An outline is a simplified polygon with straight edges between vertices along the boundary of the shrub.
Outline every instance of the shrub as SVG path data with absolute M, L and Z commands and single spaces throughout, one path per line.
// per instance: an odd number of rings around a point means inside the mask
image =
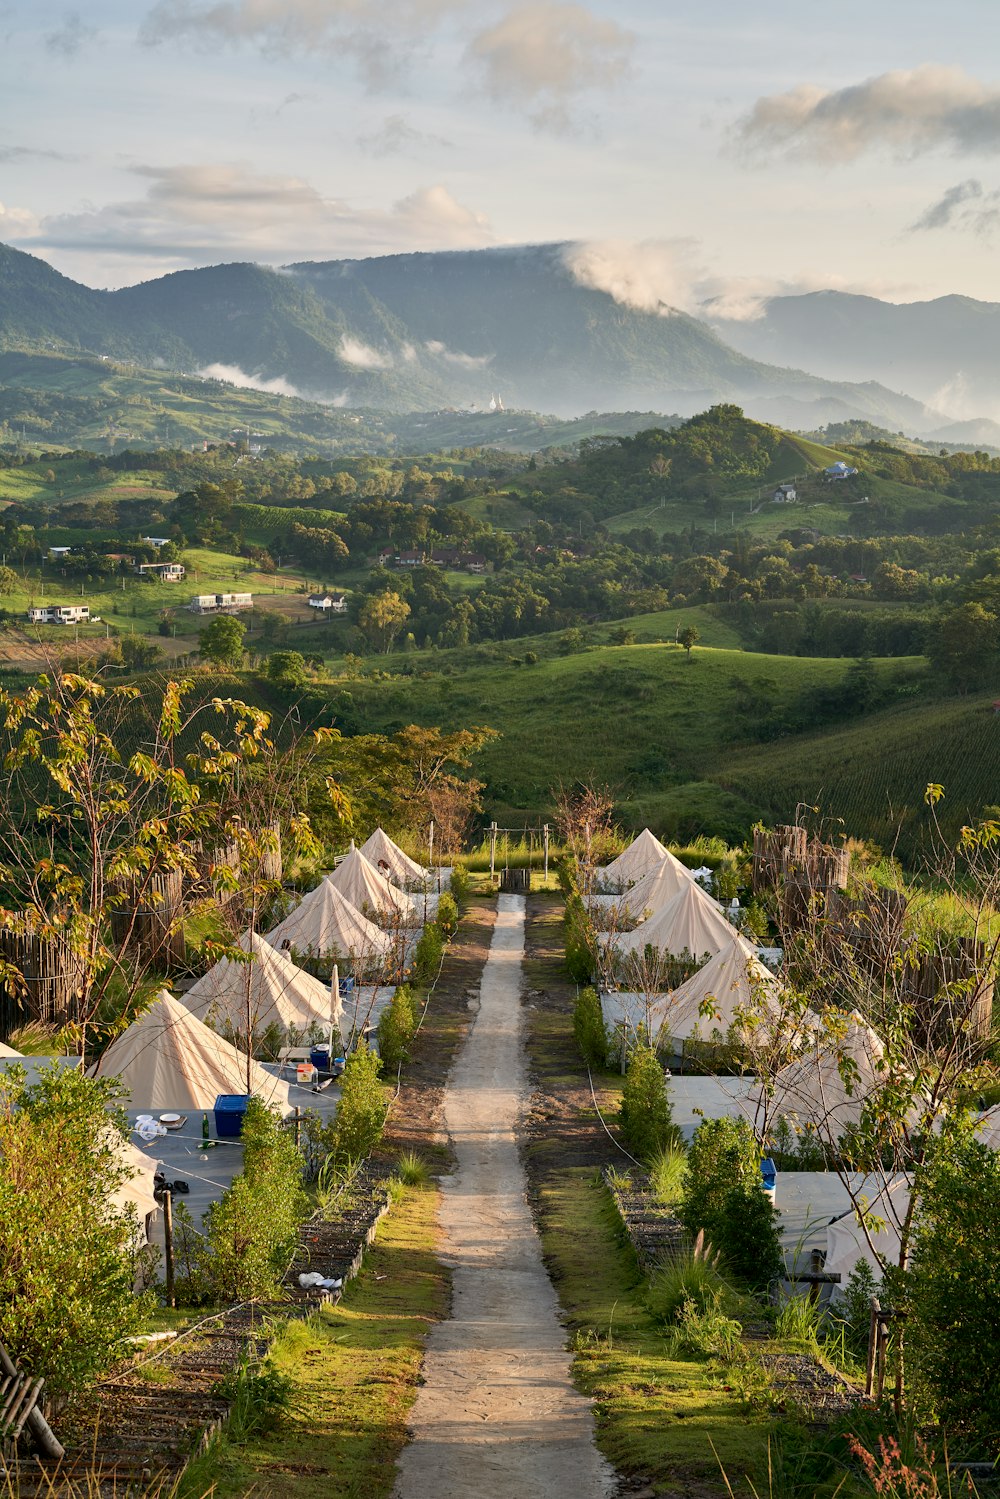
M 456 865 L 452 870 L 449 883 L 450 893 L 460 907 L 467 897 L 470 886 L 470 873 L 464 865 Z
M 453 895 L 446 891 L 440 894 L 436 916 L 436 923 L 446 941 L 450 940 L 457 928 L 458 922 L 458 906 Z
M 692 1299 L 685 1300 L 677 1312 L 671 1332 L 671 1342 L 674 1349 L 696 1357 L 730 1359 L 736 1355 L 741 1343 L 742 1327 L 738 1321 L 727 1316 L 721 1308 L 718 1293 L 704 1306 L 700 1306 Z
M 676 1138 L 669 1101 L 666 1094 L 664 1072 L 654 1049 L 645 1044 L 635 1048 L 628 1063 L 619 1112 L 620 1123 L 626 1139 L 639 1159 L 647 1161 Z
M 379 1081 L 381 1059 L 362 1044 L 357 1046 L 347 1059 L 341 1082 L 341 1095 L 336 1117 L 333 1139 L 333 1154 L 339 1162 L 361 1160 L 370 1155 L 380 1141 L 385 1125 L 388 1109 L 383 1089 Z
M 377 1027 L 378 1046 L 383 1065 L 388 1070 L 395 1070 L 409 1058 L 409 1046 L 415 1032 L 416 1025 L 412 994 L 407 986 L 403 985 L 396 990 L 390 1003 L 382 1012 Z
M 205 1235 L 201 1273 L 218 1300 L 234 1301 L 275 1295 L 296 1248 L 298 1227 L 309 1209 L 302 1183 L 304 1161 L 292 1138 L 273 1111 L 257 1098 L 250 1098 L 243 1125 L 243 1168 L 219 1201 L 210 1205 L 204 1220 Z
M 589 919 L 582 901 L 578 895 L 572 893 L 567 901 L 564 923 L 565 965 L 568 975 L 574 982 L 585 984 L 590 982 L 594 966 L 593 943 Z
M 760 1150 L 749 1123 L 742 1118 L 703 1120 L 696 1130 L 690 1146 L 679 1217 L 690 1233 L 704 1232 L 723 1255 L 732 1270 L 753 1286 L 763 1286 L 782 1272 L 783 1264 L 774 1208 L 763 1189 L 760 1171 Z
M 578 992 L 574 1006 L 573 1019 L 574 1035 L 582 1057 L 590 1067 L 602 1067 L 606 1065 L 609 1041 L 598 994 L 593 987 L 588 986 Z
M 435 921 L 425 926 L 416 945 L 411 966 L 411 972 L 414 979 L 421 983 L 431 983 L 437 976 L 443 959 L 445 942 L 441 929 Z
M 44 1067 L 30 1086 L 22 1069 L 14 1068 L 0 1080 L 0 1340 L 29 1373 L 43 1378 L 55 1396 L 91 1383 L 124 1353 L 127 1340 L 139 1330 L 147 1301 L 134 1293 L 139 1225 L 134 1208 L 120 1209 L 110 1205 L 111 1194 L 132 1176 L 118 1152 L 120 1119 L 107 1111 L 116 1096 L 114 1085 L 53 1067 Z
M 280 1417 L 289 1407 L 294 1386 L 292 1380 L 267 1359 L 257 1362 L 244 1359 L 218 1381 L 213 1392 L 231 1404 L 226 1434 L 232 1442 L 243 1444 L 253 1436 L 266 1434 L 276 1425 Z

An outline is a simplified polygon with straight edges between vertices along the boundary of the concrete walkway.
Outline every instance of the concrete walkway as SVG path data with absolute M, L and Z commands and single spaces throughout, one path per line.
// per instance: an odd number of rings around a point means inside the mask
M 590 1402 L 575 1392 L 555 1295 L 543 1265 L 540 1245 L 526 1201 L 526 1185 L 514 1134 L 527 1089 L 521 1038 L 520 982 L 524 943 L 524 900 L 500 895 L 499 913 L 481 987 L 479 1012 L 456 1061 L 445 1098 L 445 1117 L 458 1159 L 457 1172 L 446 1181 L 441 1214 L 443 1260 L 454 1269 L 452 1318 L 434 1328 L 429 1339 L 422 1385 L 410 1417 L 413 1440 L 402 1454 L 395 1499 L 603 1499 L 613 1488 L 613 1475 L 594 1447 Z

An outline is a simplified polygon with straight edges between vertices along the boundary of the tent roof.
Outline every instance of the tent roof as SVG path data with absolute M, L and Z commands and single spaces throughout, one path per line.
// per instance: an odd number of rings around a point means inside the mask
M 613 944 L 621 954 L 642 954 L 646 946 L 676 956 L 687 953 L 696 958 L 728 950 L 735 942 L 742 945 L 749 956 L 754 950 L 739 937 L 716 903 L 692 881 L 688 881 L 678 894 L 650 918 L 631 931 L 617 936 Z
M 737 938 L 690 977 L 673 992 L 663 1018 L 663 1028 L 676 1039 L 686 1039 L 697 1031 L 705 1039 L 717 1031 L 725 1035 L 737 1021 L 736 1010 L 749 1014 L 775 1014 L 777 1008 L 774 997 L 781 990 L 781 983 L 752 952 L 748 952 L 745 942 Z M 712 1005 L 712 1015 L 702 1014 L 702 1004 Z
M 838 1035 L 827 1024 L 820 1033 L 816 1042 L 777 1073 L 774 1080 L 773 1116 L 812 1126 L 823 1140 L 834 1142 L 851 1126 L 860 1122 L 864 1101 L 870 1092 L 884 1081 L 884 1048 L 876 1033 L 857 1012 L 842 1015 L 843 1029 Z M 847 1082 L 841 1070 L 841 1062 L 846 1062 Z
M 22 1054 L 0 1042 L 0 1058 L 13 1059 L 19 1058 Z
M 107 1200 L 109 1206 L 122 1211 L 130 1204 L 134 1205 L 141 1224 L 147 1214 L 157 1211 L 159 1206 L 154 1194 L 154 1178 L 158 1169 L 159 1162 L 132 1142 L 118 1136 L 112 1148 L 119 1164 L 129 1169 L 133 1174 L 112 1192 Z
M 623 886 L 635 882 L 650 870 L 654 868 L 665 858 L 673 859 L 675 863 L 679 864 L 660 841 L 646 827 L 622 853 L 597 873 L 598 881 L 605 886 Z
M 405 920 L 412 916 L 414 907 L 410 897 L 389 882 L 365 856 L 356 848 L 351 850 L 336 869 L 325 878 L 360 911 L 376 913 L 380 924 L 397 920 Z
M 692 875 L 675 857 L 669 854 L 634 883 L 617 902 L 619 910 L 628 912 L 637 919 L 646 911 L 655 914 L 692 882 Z
M 385 861 L 389 869 L 389 877 L 403 885 L 414 882 L 424 883 L 428 877 L 427 871 L 406 854 L 379 826 L 361 846 L 359 850 L 377 870 L 380 860 Z
M 282 922 L 265 936 L 266 942 L 280 952 L 286 942 L 300 953 L 349 957 L 364 968 L 384 962 L 392 950 L 391 938 L 365 916 L 327 879 L 323 879 Z
M 840 1282 L 833 1287 L 832 1298 L 835 1302 L 842 1297 L 851 1274 L 860 1261 L 866 1262 L 873 1271 L 876 1281 L 881 1281 L 883 1272 L 875 1251 L 890 1263 L 898 1263 L 901 1244 L 901 1228 L 909 1207 L 912 1182 L 907 1174 L 897 1173 L 881 1179 L 873 1176 L 863 1192 L 866 1204 L 866 1212 L 883 1221 L 884 1227 L 865 1232 L 853 1207 L 831 1222 L 827 1229 L 827 1254 L 824 1270 L 841 1276 Z
M 229 1024 L 233 1031 L 245 1035 L 249 1018 L 252 1030 L 260 1030 L 275 1022 L 285 1027 L 305 1032 L 315 1023 L 324 1028 L 331 1024 L 331 997 L 328 987 L 298 967 L 283 953 L 276 952 L 259 934 L 244 933 L 238 945 L 252 957 L 248 963 L 223 958 L 189 990 L 184 1003 L 200 1018 Z M 339 1015 L 333 1015 L 334 1024 L 339 1021 Z
M 128 1091 L 134 1108 L 166 1109 L 203 1111 L 212 1108 L 218 1094 L 247 1092 L 246 1055 L 206 1025 L 182 1003 L 162 990 L 152 1006 L 115 1040 L 91 1070 L 91 1076 L 116 1077 Z M 289 1105 L 288 1085 L 251 1061 L 251 1092 L 287 1111 Z

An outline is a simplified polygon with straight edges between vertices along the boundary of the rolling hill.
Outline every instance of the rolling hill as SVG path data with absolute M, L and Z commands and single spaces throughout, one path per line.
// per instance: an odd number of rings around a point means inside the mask
M 93 291 L 59 275 L 41 260 L 0 246 L 0 349 L 92 354 L 172 372 L 227 371 L 232 379 L 341 408 L 379 408 L 398 412 L 457 406 L 486 408 L 496 392 L 507 406 L 574 415 L 595 409 L 668 410 L 689 414 L 720 400 L 737 402 L 762 419 L 802 428 L 856 417 L 919 433 L 946 420 L 919 402 L 877 384 L 835 381 L 761 362 L 728 346 L 706 323 L 668 308 L 656 313 L 637 311 L 577 282 L 566 264 L 566 246 L 546 245 L 507 249 L 429 253 L 292 265 L 280 271 L 242 263 L 176 273 L 115 292 Z

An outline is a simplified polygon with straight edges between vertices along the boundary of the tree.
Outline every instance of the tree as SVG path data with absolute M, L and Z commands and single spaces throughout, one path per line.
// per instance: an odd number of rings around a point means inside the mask
M 305 660 L 300 652 L 288 650 L 274 652 L 267 658 L 267 678 L 286 688 L 299 688 L 307 681 L 307 672 Z
M 996 615 L 977 603 L 966 603 L 944 615 L 930 636 L 928 654 L 934 666 L 959 690 L 964 691 L 982 681 L 983 676 L 995 667 L 1000 636 L 1000 623 Z
M 694 626 L 688 626 L 678 634 L 678 641 L 682 646 L 687 654 L 688 660 L 690 663 L 692 649 L 700 637 L 699 632 Z
M 387 654 L 391 651 L 394 642 L 410 614 L 410 607 L 394 590 L 386 590 L 368 597 L 361 607 L 358 618 L 358 624 L 372 648 Z
M 666 1093 L 664 1071 L 654 1049 L 646 1044 L 634 1048 L 629 1061 L 623 1086 L 619 1115 L 622 1130 L 631 1147 L 643 1161 L 648 1162 L 675 1137 L 670 1105 Z
M 0 595 L 9 595 L 17 585 L 19 581 L 18 575 L 14 569 L 8 566 L 0 566 Z
M 199 631 L 199 653 L 205 659 L 220 667 L 229 666 L 238 667 L 242 660 L 244 639 L 246 628 L 242 621 L 231 615 L 218 615 L 206 627 Z
M 130 634 L 121 637 L 118 644 L 123 664 L 133 671 L 147 670 L 163 659 L 163 652 L 157 645 L 144 637 Z
M 138 1245 L 144 1240 L 134 1207 L 114 1207 L 112 1197 L 134 1174 L 124 1161 L 125 1121 L 115 1105 L 115 1084 L 54 1066 L 45 1067 L 29 1086 L 23 1069 L 11 1069 L 0 1080 L 0 1341 L 27 1372 L 45 1379 L 51 1394 L 61 1397 L 93 1381 L 126 1352 L 128 1341 L 138 1330 L 145 1310 L 144 1299 L 135 1295 Z

